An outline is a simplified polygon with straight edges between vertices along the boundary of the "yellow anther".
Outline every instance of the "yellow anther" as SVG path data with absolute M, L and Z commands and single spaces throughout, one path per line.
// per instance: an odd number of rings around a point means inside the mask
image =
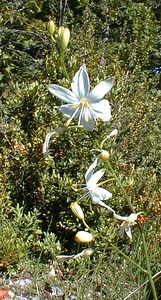
M 89 119 L 87 115 L 84 119 L 85 122 L 88 122 Z
M 73 104 L 72 107 L 73 109 L 77 109 L 79 107 L 79 103 L 75 104 Z
M 86 99 L 84 98 L 82 98 L 79 103 L 79 105 L 85 107 L 85 108 L 89 108 L 90 107 Z

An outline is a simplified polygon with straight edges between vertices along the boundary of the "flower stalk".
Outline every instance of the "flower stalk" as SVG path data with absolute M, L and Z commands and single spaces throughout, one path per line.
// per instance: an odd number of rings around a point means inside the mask
M 62 50 L 60 56 L 60 61 L 62 69 L 63 74 L 65 78 L 69 81 L 69 78 L 67 70 L 65 64 L 65 52 L 66 51 Z
M 126 193 L 122 184 L 119 178 L 114 171 L 109 161 L 107 159 L 106 164 L 107 168 L 110 172 L 111 174 L 115 179 L 121 190 L 126 200 L 128 205 L 129 205 L 129 207 L 134 214 L 135 212 L 135 211 L 129 198 Z
M 152 292 L 154 299 L 154 300 L 158 300 L 157 294 L 153 278 L 151 270 L 149 258 L 147 248 L 147 246 L 144 233 L 143 229 L 142 229 L 140 225 L 141 238 L 142 237 L 144 251 L 146 262 L 149 280 L 151 286 Z
M 138 264 L 134 261 L 122 251 L 117 247 L 110 242 L 111 243 L 109 243 L 111 247 L 119 253 L 128 260 L 139 269 L 143 272 L 143 273 L 148 274 L 148 271 L 144 269 Z

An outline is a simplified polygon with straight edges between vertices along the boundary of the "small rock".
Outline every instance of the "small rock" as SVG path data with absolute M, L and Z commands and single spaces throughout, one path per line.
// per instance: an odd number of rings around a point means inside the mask
M 46 285 L 45 287 L 45 291 L 49 293 L 50 293 L 51 296 L 59 296 L 57 297 L 61 296 L 65 295 L 64 294 L 62 290 L 55 284 L 51 285 L 50 287 L 50 285 Z

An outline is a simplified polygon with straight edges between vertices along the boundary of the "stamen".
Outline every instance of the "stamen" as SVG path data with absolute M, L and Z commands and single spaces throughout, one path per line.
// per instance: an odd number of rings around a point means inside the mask
M 79 109 L 79 105 L 76 110 L 74 112 L 69 120 L 67 121 L 66 126 L 70 126 L 69 125 L 77 113 Z
M 82 107 L 89 108 L 90 106 L 86 99 L 84 98 L 82 98 L 79 103 Z
M 89 120 L 88 116 L 86 115 L 84 118 L 85 122 L 88 122 Z
M 85 109 L 89 109 L 90 107 L 89 103 L 87 102 L 86 98 L 83 98 L 79 101 L 80 102 L 72 105 L 72 109 L 76 110 L 75 111 L 69 120 L 67 121 L 66 126 L 69 126 L 70 123 L 73 119 L 77 113 L 80 108 L 80 110 L 78 124 L 79 125 L 80 125 L 82 117 L 83 116 L 85 122 L 88 122 L 89 120 L 88 116 L 87 115 L 85 116 L 84 117 L 85 113 Z
M 77 104 L 72 104 L 72 107 L 73 109 L 77 109 L 79 107 L 79 103 L 75 103 Z
M 82 105 L 81 109 L 78 122 L 78 125 L 80 125 L 81 120 L 84 108 Z
M 85 197 L 89 198 L 90 196 L 90 195 L 89 191 L 85 191 L 87 192 L 85 193 L 78 199 L 79 201 L 85 198 Z

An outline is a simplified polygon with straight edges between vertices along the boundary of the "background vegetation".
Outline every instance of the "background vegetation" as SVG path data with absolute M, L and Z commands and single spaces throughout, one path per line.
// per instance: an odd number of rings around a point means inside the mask
M 89 150 L 97 148 L 101 141 L 112 129 L 117 128 L 119 133 L 115 139 L 105 145 L 111 154 L 110 160 L 136 210 L 146 212 L 145 230 L 147 235 L 148 249 L 151 259 L 151 266 L 154 273 L 160 270 L 160 255 L 159 251 L 161 203 L 160 193 L 161 189 L 161 151 L 160 147 L 161 131 L 161 79 L 160 46 L 159 42 L 161 7 L 160 1 L 102 0 L 64 1 L 40 0 L 26 1 L 16 0 L 10 1 L 2 0 L 1 27 L 0 31 L 1 39 L 1 103 L 1 135 L 0 210 L 1 233 L 0 240 L 0 267 L 4 270 L 14 267 L 27 260 L 31 261 L 39 258 L 43 263 L 61 252 L 71 254 L 80 250 L 74 240 L 75 233 L 82 228 L 82 224 L 76 221 L 69 208 L 71 202 L 76 200 L 79 196 L 73 188 L 75 184 L 84 182 L 84 175 L 92 160 L 94 154 Z M 69 270 L 62 279 L 70 284 L 69 289 L 75 291 L 78 299 L 89 299 L 87 289 L 91 294 L 91 299 L 123 299 L 129 292 L 148 278 L 108 245 L 109 239 L 129 256 L 138 261 L 144 266 L 144 257 L 137 228 L 134 229 L 133 241 L 118 239 L 118 224 L 112 225 L 109 213 L 102 208 L 93 207 L 94 215 L 85 201 L 83 206 L 89 223 L 99 234 L 99 238 L 93 242 L 92 248 L 96 250 L 92 258 L 83 258 L 79 261 L 70 261 L 68 265 Z M 104 78 L 113 78 L 115 83 L 108 97 L 112 107 L 112 118 L 109 124 L 98 124 L 93 132 L 87 133 L 83 129 L 68 131 L 52 144 L 52 160 L 46 160 L 41 152 L 46 133 L 58 126 L 62 126 L 66 121 L 65 117 L 55 111 L 54 106 L 61 103 L 47 92 L 47 85 L 54 83 L 70 88 L 70 82 L 64 76 L 57 44 L 51 38 L 46 28 L 46 24 L 52 18 L 57 26 L 63 25 L 70 29 L 71 37 L 65 57 L 65 63 L 70 81 L 81 65 L 85 63 L 89 74 L 92 87 Z M 109 181 L 108 188 L 113 194 L 110 204 L 121 215 L 130 213 L 123 195 L 115 181 Z M 147 285 L 132 299 L 152 299 Z

